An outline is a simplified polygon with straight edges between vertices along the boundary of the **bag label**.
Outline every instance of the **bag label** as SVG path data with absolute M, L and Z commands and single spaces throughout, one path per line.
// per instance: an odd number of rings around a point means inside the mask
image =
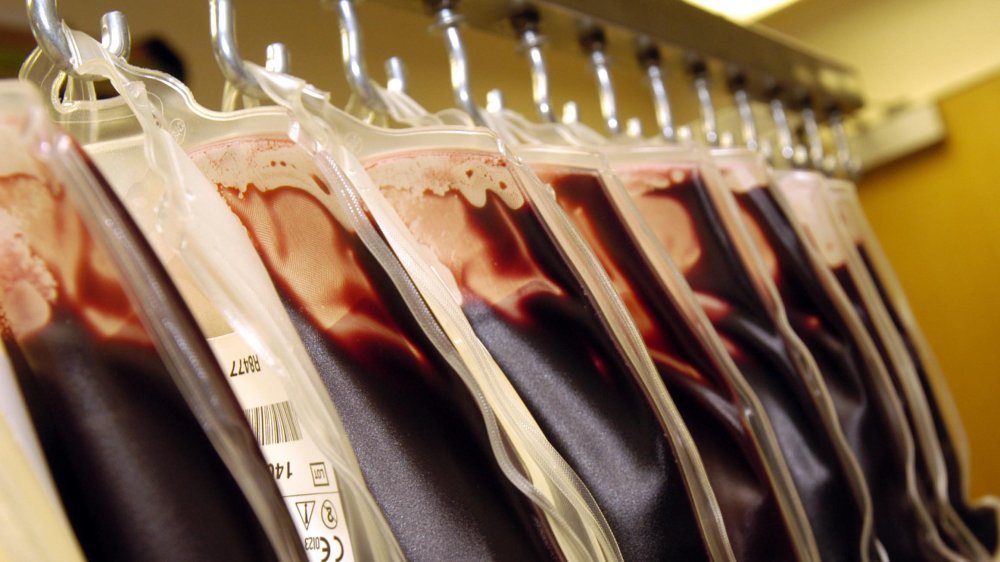
M 354 558 L 336 477 L 329 462 L 303 431 L 296 416 L 295 404 L 290 401 L 281 381 L 237 332 L 208 339 L 208 340 L 243 410 L 298 530 L 310 562 L 353 562 Z

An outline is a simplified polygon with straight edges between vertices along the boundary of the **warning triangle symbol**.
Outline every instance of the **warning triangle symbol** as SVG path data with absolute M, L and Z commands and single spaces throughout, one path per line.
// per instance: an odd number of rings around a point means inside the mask
M 296 509 L 304 525 L 306 530 L 308 530 L 310 525 L 315 505 L 315 501 L 301 501 L 295 503 Z

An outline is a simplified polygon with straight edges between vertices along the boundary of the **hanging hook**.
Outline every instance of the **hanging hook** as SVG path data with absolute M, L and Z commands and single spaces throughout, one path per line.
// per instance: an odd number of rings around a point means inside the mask
M 487 103 L 486 107 L 488 112 L 495 113 L 501 113 L 504 111 L 505 103 L 503 93 L 498 89 L 494 89 L 487 92 Z
M 26 3 L 30 28 L 38 44 L 59 70 L 73 73 L 76 63 L 76 58 L 72 50 L 68 39 L 65 34 L 64 22 L 57 12 L 56 0 L 27 0 Z
M 531 67 L 532 89 L 533 98 L 537 111 L 543 120 L 549 122 L 555 122 L 556 118 L 552 107 L 550 98 L 548 74 L 542 49 L 546 39 L 538 33 L 539 15 L 536 9 L 530 7 L 517 13 L 510 18 L 512 26 L 521 39 L 518 50 L 527 54 Z
M 363 55 L 362 33 L 354 7 L 354 0 L 324 0 L 323 4 L 337 12 L 339 29 L 341 41 L 341 50 L 346 79 L 351 89 L 366 107 L 378 113 L 383 113 L 387 110 L 384 101 L 374 88 L 369 77 Z
M 579 36 L 579 42 L 583 50 L 589 57 L 598 85 L 601 109 L 608 131 L 613 137 L 621 134 L 621 126 L 617 114 L 617 106 L 609 69 L 609 62 L 604 50 L 606 43 L 606 38 L 603 30 L 595 26 L 586 26 Z
M 829 123 L 831 129 L 834 136 L 836 147 L 836 163 L 847 177 L 851 179 L 856 179 L 860 173 L 860 165 L 853 157 L 848 136 L 846 130 L 843 113 L 839 109 L 835 109 L 830 112 Z
M 755 151 L 759 149 L 759 142 L 756 124 L 754 117 L 746 82 L 746 77 L 741 73 L 734 73 L 730 80 L 730 88 L 737 106 L 741 124 L 741 131 L 743 144 L 749 149 Z
M 56 68 L 79 78 L 86 79 L 89 77 L 79 75 L 75 70 L 77 62 L 66 33 L 66 27 L 58 12 L 55 0 L 27 0 L 26 4 L 30 26 L 37 43 Z M 103 14 L 101 18 L 101 29 L 102 43 L 111 54 L 127 59 L 130 53 L 130 34 L 126 18 L 122 12 L 114 11 Z
M 290 69 L 290 54 L 285 43 L 276 42 L 269 44 L 266 48 L 266 60 L 265 67 L 268 71 L 287 74 Z
M 632 117 L 625 120 L 625 130 L 624 132 L 625 136 L 634 139 L 642 139 L 642 125 L 641 120 L 637 117 Z
M 690 127 L 686 125 L 682 125 L 677 128 L 677 139 L 680 144 L 685 145 L 690 145 L 693 141 L 693 133 Z
M 808 160 L 814 170 L 823 171 L 824 167 L 824 147 L 811 97 L 806 95 L 802 100 L 802 105 L 800 113 L 803 123 L 808 150 Z
M 636 56 L 641 66 L 645 68 L 648 82 L 652 92 L 657 123 L 663 138 L 669 141 L 676 141 L 676 134 L 673 124 L 672 114 L 661 65 L 661 58 L 659 48 L 645 37 L 637 42 Z
M 563 106 L 560 121 L 564 124 L 578 123 L 579 119 L 578 105 L 573 101 L 567 101 Z
M 456 104 L 470 115 L 476 124 L 483 125 L 484 121 L 481 116 L 472 95 L 469 80 L 468 60 L 460 32 L 459 26 L 463 18 L 453 10 L 457 4 L 457 0 L 426 0 L 427 5 L 435 15 L 435 21 L 431 28 L 443 30 L 450 63 L 451 82 Z
M 238 51 L 235 28 L 235 12 L 232 0 L 209 0 L 210 12 L 210 22 L 213 51 L 217 62 L 225 78 L 243 94 L 259 99 L 267 99 L 267 95 L 247 70 L 244 62 Z
M 712 101 L 708 77 L 708 70 L 707 66 L 703 60 L 697 59 L 689 64 L 693 77 L 693 83 L 699 102 L 701 112 L 703 132 L 706 143 L 710 146 L 718 146 L 719 139 L 715 109 Z
M 795 150 L 793 136 L 788 121 L 784 106 L 784 102 L 779 98 L 779 92 L 775 91 L 770 102 L 771 115 L 775 125 L 777 133 L 778 147 L 777 156 L 784 162 L 791 162 L 795 155 Z
M 121 11 L 111 11 L 101 16 L 101 41 L 104 46 L 111 54 L 126 60 L 130 57 L 131 39 L 126 17 Z
M 391 57 L 385 61 L 385 70 L 387 77 L 387 89 L 394 92 L 405 93 L 407 85 L 405 67 L 403 61 L 398 57 Z

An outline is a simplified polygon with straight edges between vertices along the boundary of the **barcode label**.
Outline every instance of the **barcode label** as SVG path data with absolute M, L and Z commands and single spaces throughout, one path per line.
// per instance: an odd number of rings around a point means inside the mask
M 301 432 L 288 400 L 276 403 L 245 409 L 244 411 L 253 432 L 261 446 L 302 440 Z

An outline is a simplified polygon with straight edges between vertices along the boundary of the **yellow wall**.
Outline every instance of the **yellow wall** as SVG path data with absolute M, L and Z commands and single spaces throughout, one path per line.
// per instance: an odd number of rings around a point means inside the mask
M 971 447 L 973 494 L 1000 493 L 1000 264 L 1000 74 L 943 99 L 941 105 L 949 136 L 944 144 L 920 153 L 869 174 L 860 184 L 861 198 L 870 219 L 905 288 L 918 319 L 946 373 L 968 433 Z

